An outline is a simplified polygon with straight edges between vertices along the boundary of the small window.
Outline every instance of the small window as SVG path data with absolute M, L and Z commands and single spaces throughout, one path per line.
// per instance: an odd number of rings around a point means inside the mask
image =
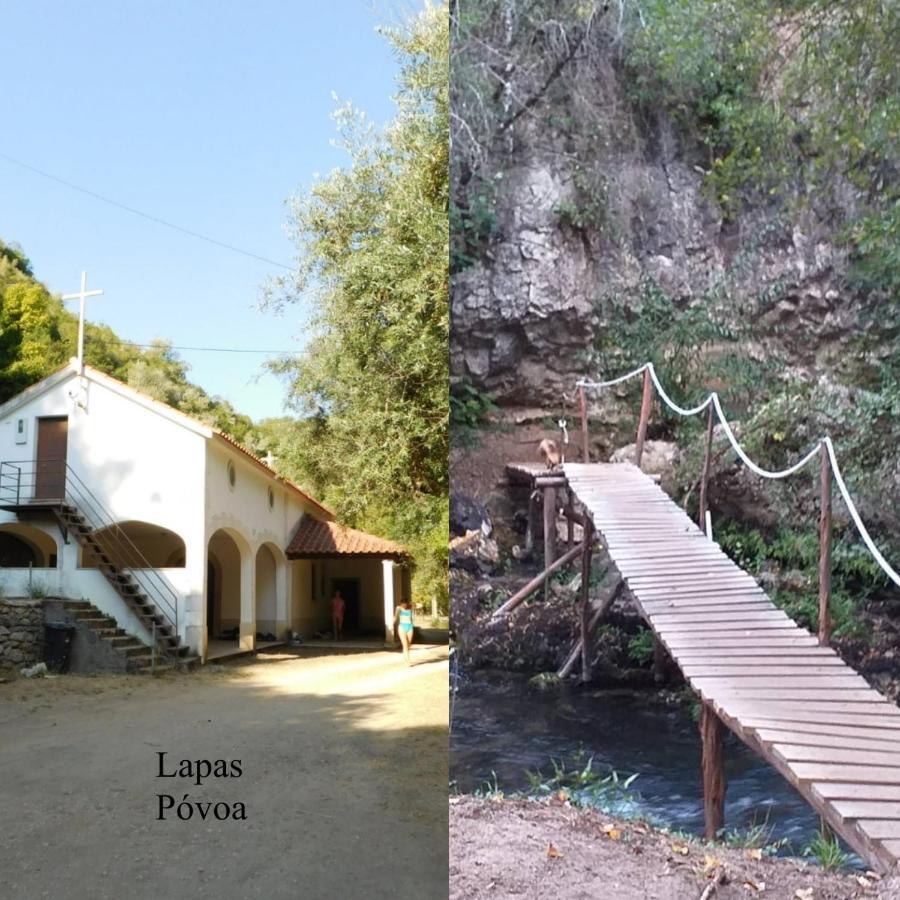
M 232 462 L 229 462 L 227 467 L 228 479 L 229 486 L 233 489 L 236 483 L 236 471 L 234 466 Z
M 268 505 L 270 510 L 274 510 L 275 501 L 274 490 L 270 487 L 268 489 Z
M 16 425 L 15 444 L 23 444 L 27 442 L 27 428 L 26 419 L 22 418 L 16 419 Z

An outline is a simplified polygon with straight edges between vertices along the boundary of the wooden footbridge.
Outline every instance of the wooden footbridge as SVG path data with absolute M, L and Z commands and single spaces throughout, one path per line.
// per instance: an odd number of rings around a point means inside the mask
M 872 687 L 828 646 L 831 483 L 824 460 L 830 460 L 843 493 L 847 492 L 833 456 L 823 442 L 819 635 L 801 628 L 773 604 L 753 578 L 727 557 L 707 534 L 706 487 L 712 432 L 710 411 L 698 525 L 662 491 L 657 482 L 634 464 L 568 463 L 550 471 L 531 464 L 509 464 L 511 476 L 529 479 L 544 497 L 545 569 L 494 614 L 503 617 L 556 570 L 580 556 L 582 568 L 581 637 L 565 672 L 579 654 L 583 662 L 582 678 L 590 679 L 591 640 L 596 624 L 619 590 L 593 605 L 588 595 L 591 555 L 598 540 L 621 577 L 618 587 L 627 586 L 657 642 L 657 654 L 668 654 L 703 702 L 700 723 L 706 833 L 712 838 L 723 825 L 725 788 L 723 738 L 726 726 L 776 769 L 810 802 L 826 823 L 878 871 L 894 871 L 900 859 L 900 709 Z M 569 552 L 556 557 L 556 517 L 560 512 L 569 520 Z M 647 374 L 636 458 L 639 464 L 649 409 Z M 583 542 L 573 547 L 573 522 L 583 527 Z M 587 458 L 587 418 L 583 416 L 584 454 Z M 898 574 L 878 555 L 890 577 Z

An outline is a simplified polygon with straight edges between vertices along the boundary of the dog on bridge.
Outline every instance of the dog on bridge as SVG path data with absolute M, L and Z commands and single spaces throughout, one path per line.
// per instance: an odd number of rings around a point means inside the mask
M 542 440 L 539 445 L 538 449 L 542 460 L 545 464 L 547 469 L 550 470 L 557 468 L 564 462 L 564 458 L 559 446 L 555 440 L 547 438 Z

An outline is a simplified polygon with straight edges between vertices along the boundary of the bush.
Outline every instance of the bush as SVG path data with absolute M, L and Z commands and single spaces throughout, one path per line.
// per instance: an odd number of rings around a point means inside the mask
M 628 654 L 630 659 L 635 663 L 640 666 L 646 665 L 652 658 L 653 654 L 653 634 L 649 629 L 643 628 L 630 638 L 628 644 Z
M 466 380 L 462 380 L 451 385 L 450 392 L 450 430 L 454 440 L 465 445 L 474 439 L 474 434 L 484 423 L 488 415 L 498 408 L 491 398 Z

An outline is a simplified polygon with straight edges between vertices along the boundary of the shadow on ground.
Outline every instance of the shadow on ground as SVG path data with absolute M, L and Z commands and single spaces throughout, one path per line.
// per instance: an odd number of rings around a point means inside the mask
M 73 679 L 0 685 L 0 794 L 7 824 L 0 860 L 9 897 L 133 897 L 447 897 L 447 655 L 419 656 L 419 664 L 408 669 L 394 653 L 306 658 L 270 656 L 185 677 Z M 157 820 L 158 793 L 182 799 L 246 804 L 247 821 L 180 819 Z M 242 777 L 196 781 L 157 777 L 158 752 L 167 752 L 167 760 L 242 760 Z

